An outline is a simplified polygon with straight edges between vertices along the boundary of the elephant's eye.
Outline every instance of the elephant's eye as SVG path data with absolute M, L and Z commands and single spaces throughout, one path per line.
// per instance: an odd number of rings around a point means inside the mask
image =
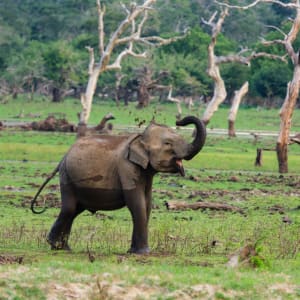
M 172 146 L 171 142 L 167 141 L 165 141 L 164 144 L 166 146 Z

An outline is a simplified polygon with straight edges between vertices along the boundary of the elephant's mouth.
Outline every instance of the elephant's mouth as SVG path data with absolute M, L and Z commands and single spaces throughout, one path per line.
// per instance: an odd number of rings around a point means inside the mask
M 183 166 L 182 159 L 176 159 L 175 162 L 176 168 L 181 175 L 182 176 L 184 177 L 185 175 L 185 171 Z

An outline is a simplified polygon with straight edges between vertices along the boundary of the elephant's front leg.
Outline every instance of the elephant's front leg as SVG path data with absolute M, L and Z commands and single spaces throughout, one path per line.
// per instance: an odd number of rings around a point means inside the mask
M 146 199 L 145 194 L 145 189 L 141 187 L 133 190 L 125 191 L 125 198 L 126 204 L 129 209 L 132 216 L 133 224 L 133 229 L 131 247 L 129 251 L 131 253 L 144 254 L 149 253 L 148 238 L 148 220 L 150 212 Z

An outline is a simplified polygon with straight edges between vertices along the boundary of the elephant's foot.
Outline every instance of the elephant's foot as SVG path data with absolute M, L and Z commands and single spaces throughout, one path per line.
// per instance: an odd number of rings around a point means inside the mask
M 128 250 L 128 253 L 135 254 L 143 255 L 151 253 L 150 252 L 150 251 L 149 247 L 138 248 L 132 247 Z
M 54 241 L 48 238 L 47 237 L 47 241 L 50 245 L 51 246 L 51 250 L 62 250 L 71 251 L 71 249 L 66 241 Z

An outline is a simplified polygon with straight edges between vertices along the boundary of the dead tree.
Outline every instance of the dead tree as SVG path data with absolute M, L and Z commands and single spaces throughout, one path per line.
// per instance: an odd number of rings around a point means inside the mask
M 136 98 L 138 83 L 136 79 L 131 79 L 127 81 L 125 85 L 122 85 L 120 81 L 120 83 L 116 89 L 116 93 L 118 101 L 120 102 L 121 98 L 124 102 L 124 106 L 128 106 L 130 100 L 132 100 Z
M 140 53 L 135 51 L 134 44 L 138 43 L 147 46 L 163 45 L 172 42 L 178 38 L 164 39 L 157 36 L 142 36 L 142 29 L 148 17 L 148 12 L 152 9 L 152 5 L 157 1 L 153 0 L 145 0 L 142 5 L 137 5 L 136 3 L 132 3 L 130 7 L 122 6 L 126 14 L 126 16 L 113 33 L 107 43 L 105 45 L 104 38 L 105 33 L 104 28 L 104 24 L 105 6 L 101 4 L 100 0 L 96 0 L 97 4 L 98 20 L 98 52 L 99 58 L 96 62 L 94 49 L 90 47 L 86 47 L 89 52 L 88 82 L 85 92 L 81 95 L 82 111 L 80 115 L 80 119 L 79 124 L 82 128 L 86 128 L 91 111 L 92 103 L 99 76 L 104 72 L 110 70 L 120 70 L 123 58 L 129 55 L 138 58 L 146 58 L 146 51 Z M 113 53 L 121 49 L 119 53 Z
M 270 58 L 283 60 L 285 59 L 277 55 L 273 55 L 263 52 L 257 53 L 246 48 L 241 50 L 239 53 L 225 56 L 215 56 L 215 47 L 217 42 L 217 38 L 221 31 L 224 21 L 226 17 L 229 13 L 229 7 L 226 6 L 221 12 L 218 20 L 215 23 L 214 21 L 218 13 L 216 11 L 208 21 L 203 20 L 201 21 L 212 28 L 211 32 L 212 32 L 211 40 L 208 47 L 208 67 L 207 72 L 214 82 L 214 91 L 213 96 L 211 100 L 208 104 L 203 114 L 202 119 L 205 124 L 208 124 L 213 115 L 218 109 L 219 105 L 226 99 L 227 93 L 224 81 L 221 76 L 219 66 L 222 64 L 235 62 L 249 66 L 252 59 L 260 57 L 268 57 Z M 235 120 L 238 109 L 240 103 L 236 102 L 232 109 L 233 113 L 230 111 L 229 118 L 229 136 L 232 136 L 232 132 L 230 132 L 230 127 L 233 126 L 230 122 L 230 118 L 233 122 Z M 246 87 L 241 87 L 241 92 L 245 91 Z M 236 101 L 241 101 L 242 97 L 240 99 Z
M 244 96 L 247 94 L 249 85 L 248 82 L 245 82 L 239 90 L 235 91 L 231 106 L 231 107 L 228 118 L 228 133 L 229 137 L 234 137 L 236 136 L 235 127 L 235 122 L 239 106 Z
M 176 118 L 177 120 L 181 119 L 182 114 L 181 101 L 180 99 L 172 97 L 172 91 L 173 89 L 171 85 L 170 88 L 167 99 L 169 101 L 176 103 L 178 114 L 177 113 Z
M 145 66 L 135 71 L 136 72 L 138 76 L 137 81 L 138 82 L 137 89 L 137 102 L 138 100 L 137 108 L 142 108 L 148 106 L 149 103 L 153 92 L 160 90 L 164 90 L 168 89 L 168 86 L 163 85 L 159 84 L 162 79 L 167 77 L 170 74 L 166 71 L 162 71 L 154 77 L 154 72 L 147 66 Z
M 120 93 L 119 93 L 121 85 L 121 82 L 125 75 L 122 74 L 118 72 L 116 72 L 115 77 L 116 77 L 115 90 L 115 99 L 117 106 L 119 106 L 120 100 Z
M 214 51 L 217 40 L 217 36 L 218 36 L 221 30 L 223 23 L 225 19 L 228 14 L 228 8 L 225 8 L 221 13 L 218 21 L 214 24 L 214 20 L 218 12 L 215 12 L 208 22 L 203 20 L 204 23 L 212 27 L 212 35 L 211 40 L 208 47 L 208 67 L 207 72 L 209 76 L 213 79 L 214 83 L 214 92 L 213 97 L 207 106 L 203 114 L 202 119 L 205 124 L 208 124 L 212 116 L 219 106 L 225 99 L 227 95 L 225 84 L 220 74 L 219 63 L 219 58 L 215 55 Z
M 283 35 L 283 39 L 278 40 L 266 41 L 263 42 L 264 45 L 272 45 L 277 44 L 283 46 L 294 67 L 293 78 L 287 85 L 287 90 L 284 102 L 280 111 L 280 127 L 276 145 L 276 150 L 278 162 L 279 170 L 280 173 L 288 173 L 288 144 L 293 112 L 294 111 L 299 94 L 300 82 L 300 67 L 299 50 L 297 51 L 293 48 L 293 44 L 300 30 L 300 0 L 295 0 L 289 3 L 285 3 L 278 0 L 257 0 L 246 6 L 231 6 L 231 5 L 222 3 L 223 6 L 232 8 L 247 9 L 261 3 L 267 2 L 270 3 L 275 3 L 284 7 L 288 7 L 296 11 L 296 16 L 294 20 L 292 20 L 292 25 L 290 30 L 287 34 L 273 26 L 271 27 L 277 30 Z
M 283 104 L 280 111 L 280 120 L 281 118 L 279 134 L 277 141 L 276 150 L 279 168 L 280 173 L 288 173 L 288 149 L 289 137 L 292 119 L 293 112 L 299 95 L 300 69 L 300 64 L 299 57 L 297 54 L 297 60 L 294 64 L 294 70 L 293 79 L 288 83 L 286 96 Z M 300 16 L 300 10 L 299 12 L 299 18 Z
M 147 107 L 150 101 L 150 91 L 149 87 L 151 84 L 152 73 L 151 69 L 146 66 L 145 66 L 137 71 L 138 77 L 138 83 L 137 94 L 138 102 L 137 106 L 138 108 L 142 108 Z
M 261 148 L 257 148 L 257 154 L 255 160 L 255 164 L 253 165 L 258 166 L 260 166 L 258 167 L 262 166 L 262 150 Z
M 296 12 L 296 16 L 293 22 L 289 33 L 284 35 L 284 39 L 282 40 L 272 41 L 275 43 L 283 44 L 287 53 L 292 61 L 294 68 L 293 77 L 291 81 L 287 84 L 287 90 L 285 99 L 280 111 L 280 126 L 279 135 L 277 140 L 276 149 L 279 168 L 280 173 L 288 173 L 288 149 L 289 137 L 293 113 L 296 105 L 297 100 L 299 96 L 300 72 L 300 53 L 294 50 L 293 43 L 299 33 L 300 27 L 300 1 L 296 0 L 295 3 L 297 5 L 295 8 Z
M 257 152 L 254 165 L 258 167 L 262 166 L 262 158 L 263 150 L 266 151 L 276 151 L 276 149 L 272 148 L 257 148 Z

